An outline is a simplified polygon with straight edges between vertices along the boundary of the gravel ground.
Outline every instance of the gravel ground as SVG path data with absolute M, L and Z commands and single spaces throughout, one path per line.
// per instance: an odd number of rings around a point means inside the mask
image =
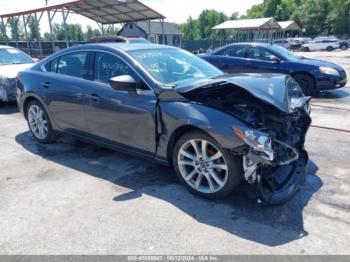
M 0 174 L 0 254 L 232 254 L 350 254 L 350 206 L 349 202 L 350 180 L 350 96 L 349 87 L 325 93 L 312 100 L 314 125 L 308 134 L 306 146 L 310 156 L 306 181 L 298 194 L 285 205 L 274 207 L 263 207 L 256 204 L 252 190 L 244 187 L 227 199 L 219 201 L 208 201 L 191 195 L 175 179 L 171 169 L 105 149 L 67 138 L 63 138 L 53 145 L 40 145 L 34 141 L 23 118 L 18 112 L 15 104 L 0 104 L 0 160 L 2 164 Z M 306 53 L 302 55 L 323 59 L 341 64 L 350 72 L 350 51 Z M 326 129 L 335 128 L 343 130 Z

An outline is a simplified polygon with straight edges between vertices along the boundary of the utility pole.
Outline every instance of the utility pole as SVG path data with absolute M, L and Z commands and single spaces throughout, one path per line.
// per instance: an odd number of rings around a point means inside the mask
M 48 0 L 45 0 L 45 4 L 47 7 L 48 3 Z

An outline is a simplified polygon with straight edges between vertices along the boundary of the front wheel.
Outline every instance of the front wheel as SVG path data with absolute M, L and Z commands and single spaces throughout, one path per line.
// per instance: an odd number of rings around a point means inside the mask
M 299 84 L 303 92 L 306 96 L 310 96 L 315 95 L 317 94 L 316 85 L 314 79 L 310 76 L 306 74 L 301 73 L 299 74 L 295 74 L 293 77 Z
M 46 111 L 44 108 L 38 101 L 34 100 L 34 101 L 30 102 L 27 108 L 27 119 L 29 128 L 33 136 L 41 143 L 50 143 L 54 141 L 54 132 L 52 128 L 50 120 Z
M 221 198 L 229 195 L 239 184 L 243 176 L 242 159 L 233 155 L 229 152 L 220 147 L 216 141 L 204 133 L 197 131 L 193 131 L 185 134 L 178 140 L 174 148 L 173 155 L 173 161 L 176 174 L 184 185 L 192 192 L 203 197 L 214 199 Z
M 348 46 L 346 45 L 341 45 L 340 48 L 342 50 L 347 50 L 348 48 Z

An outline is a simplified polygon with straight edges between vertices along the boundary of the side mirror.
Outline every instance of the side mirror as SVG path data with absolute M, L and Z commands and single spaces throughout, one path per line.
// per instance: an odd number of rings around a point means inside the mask
M 110 86 L 114 89 L 121 91 L 135 92 L 137 90 L 138 84 L 138 83 L 132 76 L 128 75 L 120 75 L 122 76 L 117 76 L 110 79 L 109 82 Z

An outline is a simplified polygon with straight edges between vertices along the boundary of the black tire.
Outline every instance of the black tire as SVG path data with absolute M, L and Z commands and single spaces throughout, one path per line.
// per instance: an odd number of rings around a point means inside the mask
M 327 51 L 331 52 L 332 51 L 335 49 L 331 46 L 328 46 L 327 49 Z
M 302 51 L 306 52 L 310 52 L 310 48 L 308 47 L 304 47 Z
M 344 44 L 340 46 L 340 49 L 343 50 L 347 50 L 348 48 L 348 46 Z
M 204 132 L 196 131 L 193 131 L 186 133 L 181 137 L 177 141 L 174 147 L 172 154 L 172 159 L 174 168 L 177 176 L 182 183 L 193 193 L 202 197 L 210 199 L 218 199 L 226 197 L 232 193 L 234 189 L 238 187 L 243 177 L 242 158 L 234 155 L 228 151 L 224 149 L 212 138 Z M 199 191 L 195 189 L 186 182 L 181 173 L 178 162 L 178 156 L 180 148 L 187 142 L 194 139 L 198 139 L 205 140 L 213 144 L 220 151 L 224 158 L 227 166 L 227 178 L 225 183 L 219 191 L 211 193 L 204 193 Z
M 310 76 L 306 74 L 302 73 L 298 74 L 293 75 L 293 77 L 299 84 L 303 92 L 306 96 L 310 96 L 317 95 L 316 85 L 314 79 Z
M 45 144 L 49 144 L 54 142 L 55 140 L 55 133 L 52 127 L 52 125 L 49 117 L 48 114 L 43 106 L 39 101 L 35 100 L 32 100 L 28 105 L 26 109 L 26 116 L 29 129 L 35 139 L 39 142 Z M 36 106 L 40 108 L 43 112 L 45 119 L 47 122 L 47 134 L 45 138 L 41 139 L 36 136 L 33 131 L 30 125 L 29 120 L 29 113 L 30 109 L 32 106 Z

